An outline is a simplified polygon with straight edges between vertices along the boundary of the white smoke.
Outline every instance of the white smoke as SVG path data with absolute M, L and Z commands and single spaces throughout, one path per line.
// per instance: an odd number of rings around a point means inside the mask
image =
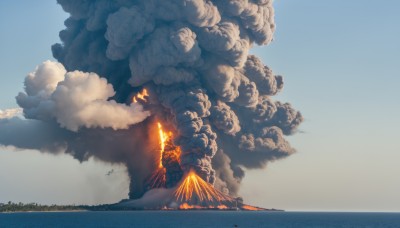
M 156 188 L 158 189 L 153 189 L 146 192 L 140 199 L 134 200 L 130 200 L 122 202 L 116 205 L 116 207 L 123 209 L 130 209 L 135 208 L 140 209 L 144 209 L 148 208 L 152 209 L 157 208 L 161 209 L 164 206 L 169 204 L 172 198 L 174 190 L 176 190 L 174 188 L 168 189 Z
M 131 125 L 135 124 L 142 121 L 151 114 L 147 111 L 143 111 L 143 107 L 139 104 L 133 104 L 129 105 L 121 104 L 109 99 L 116 95 L 112 85 L 107 83 L 106 79 L 100 77 L 94 73 L 87 73 L 76 71 L 67 73 L 64 67 L 59 63 L 47 61 L 41 65 L 33 72 L 28 75 L 25 80 L 25 93 L 19 93 L 17 100 L 18 104 L 23 108 L 26 118 L 47 121 L 54 118 L 60 125 L 60 126 L 72 131 L 78 131 L 80 127 L 93 128 L 101 128 L 126 129 Z

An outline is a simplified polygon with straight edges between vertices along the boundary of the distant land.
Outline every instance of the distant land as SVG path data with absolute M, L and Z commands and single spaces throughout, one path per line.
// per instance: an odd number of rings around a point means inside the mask
M 35 203 L 30 203 L 26 204 L 22 203 L 17 203 L 10 202 L 6 203 L 0 203 L 0 213 L 17 212 L 40 212 L 61 211 L 78 211 L 87 210 L 85 206 L 67 205 L 43 205 Z
M 30 203 L 26 204 L 22 203 L 14 203 L 10 201 L 7 203 L 0 203 L 0 213 L 25 212 L 57 212 L 80 211 L 117 211 L 152 210 L 222 210 L 217 208 L 202 208 L 180 209 L 170 209 L 168 208 L 164 209 L 160 209 L 132 208 L 120 207 L 118 203 L 114 204 L 92 205 L 94 206 L 86 205 L 43 205 L 35 203 Z M 234 208 L 222 209 L 225 211 L 245 210 L 248 211 L 285 211 L 278 209 L 269 209 L 251 206 L 243 204 L 237 207 L 238 208 Z M 255 208 L 258 210 L 250 210 L 246 209 L 248 207 Z

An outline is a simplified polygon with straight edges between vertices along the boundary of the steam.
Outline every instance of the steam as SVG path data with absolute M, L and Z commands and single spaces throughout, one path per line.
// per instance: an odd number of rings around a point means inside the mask
M 282 91 L 284 84 L 282 76 L 276 75 L 255 56 L 247 54 L 253 45 L 267 45 L 272 41 L 275 28 L 272 0 L 95 0 L 91 1 L 75 0 L 58 0 L 58 3 L 71 15 L 65 22 L 66 29 L 60 32 L 61 43 L 53 45 L 52 52 L 59 63 L 45 62 L 25 79 L 25 91 L 17 96 L 17 102 L 23 109 L 25 118 L 0 119 L 0 144 L 11 145 L 21 148 L 31 148 L 49 152 L 63 151 L 82 161 L 92 156 L 107 162 L 126 164 L 131 180 L 130 198 L 138 198 L 145 193 L 144 181 L 156 167 L 151 163 L 157 142 L 150 135 L 156 120 L 160 121 L 174 133 L 174 143 L 182 149 L 179 171 L 187 172 L 193 170 L 205 180 L 233 196 L 237 195 L 245 169 L 263 168 L 271 161 L 286 157 L 295 152 L 284 136 L 294 134 L 304 118 L 290 104 L 274 101 L 271 97 Z M 131 104 L 131 97 L 144 88 L 149 91 L 149 101 Z M 3 136 L 8 129 L 10 136 Z M 1 111 L 0 116 L 8 116 Z M 28 139 L 33 136 L 37 141 Z M 21 137 L 27 140 L 21 143 Z
M 131 208 L 150 209 L 148 208 L 155 209 L 153 208 L 162 209 L 165 205 L 170 204 L 170 199 L 173 193 L 173 189 L 164 189 L 158 188 L 160 189 L 153 189 L 146 192 L 140 199 L 122 202 L 114 206 L 121 208 L 122 209 L 127 208 L 127 209 Z
M 60 125 L 60 126 L 72 131 L 78 131 L 80 127 L 93 128 L 104 128 L 109 127 L 115 130 L 120 129 L 126 129 L 131 125 L 135 124 L 144 120 L 150 113 L 142 110 L 142 106 L 138 104 L 132 104 L 128 106 L 108 99 L 115 95 L 112 85 L 108 84 L 106 79 L 100 77 L 94 73 L 85 73 L 77 71 L 67 73 L 62 64 L 48 61 L 41 65 L 33 72 L 28 75 L 25 80 L 25 89 L 26 93 L 20 93 L 16 98 L 19 105 L 24 109 L 24 113 L 27 118 L 46 121 L 54 118 Z

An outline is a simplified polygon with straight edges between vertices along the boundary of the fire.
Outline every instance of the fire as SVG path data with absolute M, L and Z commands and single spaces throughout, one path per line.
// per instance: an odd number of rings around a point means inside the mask
M 147 89 L 143 89 L 143 91 L 139 93 L 135 96 L 133 97 L 132 101 L 133 103 L 137 103 L 139 99 L 140 100 L 146 102 L 147 102 L 147 98 L 149 95 Z
M 230 202 L 235 201 L 230 197 L 225 195 L 221 192 L 217 190 L 210 184 L 205 181 L 200 177 L 192 170 L 191 170 L 174 193 L 176 199 L 181 202 L 193 204 L 198 205 L 207 205 L 211 206 L 216 205 L 223 205 L 223 202 Z
M 243 205 L 240 207 L 244 210 L 253 211 L 259 211 L 263 210 L 263 209 L 255 207 L 248 205 Z
M 179 206 L 180 211 L 181 210 L 185 210 L 200 209 L 212 209 L 225 210 L 229 210 L 229 208 L 227 206 L 223 205 L 219 205 L 215 207 L 211 206 L 207 207 L 204 207 L 196 205 L 189 205 L 188 203 L 184 203 Z
M 216 207 L 220 210 L 225 210 L 230 209 L 226 206 L 224 205 L 220 205 Z
M 179 209 L 187 210 L 188 209 L 193 209 L 194 207 L 186 203 L 185 203 L 181 205 L 180 205 Z
M 159 168 L 154 172 L 150 178 L 149 184 L 149 188 L 153 189 L 156 188 L 160 188 L 165 187 L 166 183 L 166 178 L 165 173 L 166 175 L 166 169 L 162 167 L 160 168 Z
M 190 205 L 187 203 L 183 203 L 185 204 L 180 205 L 179 209 L 183 210 L 198 209 L 203 209 L 203 207 Z
M 159 168 L 161 168 L 163 167 L 162 162 L 163 153 L 165 149 L 165 145 L 168 138 L 168 135 L 163 131 L 162 126 L 160 122 L 157 123 L 159 131 L 160 145 L 161 150 L 160 153 L 159 164 Z
M 163 126 L 159 121 L 158 124 L 157 122 L 160 145 L 160 152 L 159 163 L 158 167 L 161 168 L 163 167 L 162 160 L 163 160 L 163 156 L 167 154 L 167 156 L 173 156 L 174 158 L 175 159 L 179 161 L 179 159 L 181 152 L 180 147 L 175 146 L 172 141 L 173 137 L 173 135 L 171 131 L 168 132 L 168 133 L 163 130 Z
M 165 187 L 166 181 L 166 170 L 163 166 L 162 162 L 163 154 L 165 149 L 165 145 L 166 141 L 168 138 L 167 134 L 164 132 L 162 126 L 160 122 L 157 123 L 158 128 L 160 147 L 160 152 L 159 157 L 157 160 L 158 166 L 157 170 L 153 173 L 149 180 L 149 187 L 152 188 L 158 188 Z
M 204 210 L 208 209 L 215 210 L 231 210 L 237 209 L 255 211 L 263 210 L 259 208 L 246 205 L 214 188 L 213 186 L 202 179 L 194 170 L 190 170 L 179 183 L 172 195 L 172 200 L 179 204 L 178 210 Z M 173 167 L 180 166 L 180 159 L 181 151 L 180 147 L 173 144 L 173 135 L 171 131 L 164 131 L 163 126 L 161 122 L 157 122 L 157 132 L 159 140 L 159 148 L 155 164 L 157 164 L 157 168 L 148 180 L 147 185 L 150 189 L 159 188 L 170 188 L 174 187 L 181 177 L 175 180 L 176 171 Z M 173 170 L 172 173 L 172 177 L 169 169 Z
M 172 132 L 165 132 L 161 123 L 159 121 L 157 124 L 158 130 L 159 142 L 160 150 L 156 150 L 159 152 L 156 162 L 157 166 L 157 170 L 152 174 L 148 181 L 148 186 L 151 188 L 157 188 L 166 187 L 166 182 L 167 180 L 166 176 L 167 170 L 165 166 L 164 168 L 163 162 L 163 158 L 167 165 L 172 161 L 178 162 L 179 164 L 180 156 L 181 152 L 180 147 L 175 146 L 172 142 L 172 136 L 173 136 Z

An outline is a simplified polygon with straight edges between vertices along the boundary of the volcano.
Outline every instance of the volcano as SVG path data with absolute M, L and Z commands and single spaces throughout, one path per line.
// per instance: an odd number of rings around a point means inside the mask
M 202 179 L 193 168 L 184 174 L 180 167 L 180 161 L 181 149 L 173 143 L 173 132 L 165 132 L 161 123 L 157 121 L 157 126 L 159 141 L 159 146 L 154 161 L 156 169 L 147 181 L 148 192 L 140 199 L 134 200 L 126 200 L 117 204 L 109 205 L 107 208 L 114 210 L 247 210 L 251 211 L 266 210 L 266 209 L 243 204 L 242 199 L 232 197 L 218 190 L 211 184 Z M 167 173 L 171 173 L 171 169 L 175 175 L 167 176 Z M 142 101 L 146 102 L 146 98 L 140 97 Z M 137 102 L 136 96 L 132 101 Z M 175 173 L 178 169 L 178 174 Z
M 273 0 L 56 0 L 69 15 L 65 22 L 65 29 L 59 33 L 60 42 L 50 48 L 56 61 L 46 61 L 25 77 L 24 90 L 17 95 L 16 99 L 23 112 L 23 117 L 15 116 L 17 112 L 0 112 L 0 145 L 55 154 L 65 153 L 82 162 L 92 158 L 111 164 L 125 165 L 129 179 L 129 200 L 111 206 L 116 208 L 203 209 L 235 209 L 251 210 L 256 208 L 242 203 L 239 197 L 239 189 L 247 169 L 263 169 L 271 162 L 288 157 L 296 151 L 285 138 L 295 133 L 303 120 L 302 114 L 289 104 L 273 100 L 274 96 L 283 90 L 284 84 L 283 76 L 276 74 L 256 56 L 250 53 L 250 49 L 257 45 L 269 45 L 273 40 L 275 25 Z

